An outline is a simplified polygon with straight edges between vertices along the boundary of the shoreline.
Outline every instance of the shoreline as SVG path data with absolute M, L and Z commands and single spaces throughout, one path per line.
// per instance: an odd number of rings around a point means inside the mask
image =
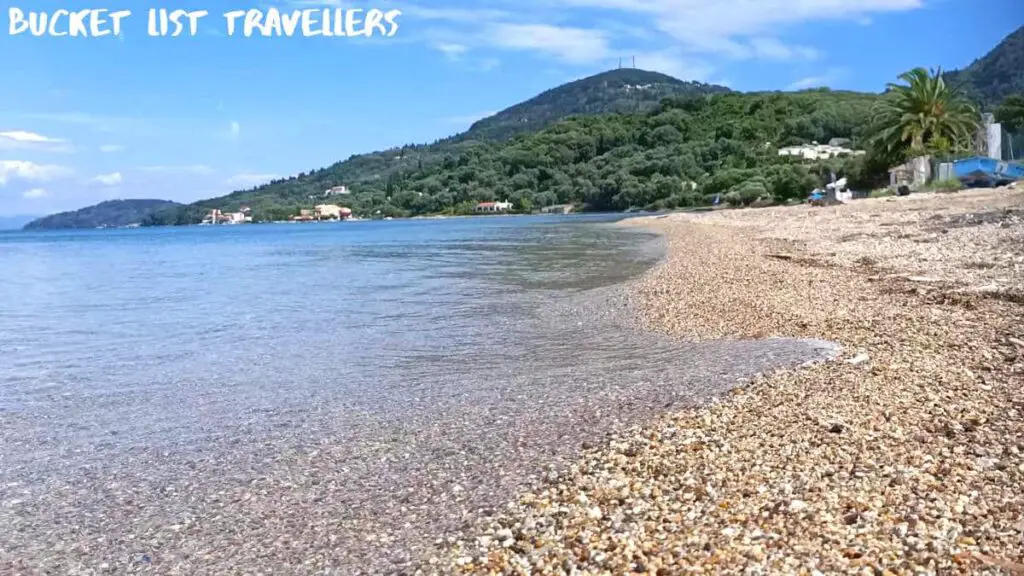
M 483 292 L 436 291 L 439 300 L 482 294 L 464 306 L 428 308 L 473 319 L 499 303 L 504 312 L 489 315 L 501 334 L 467 322 L 428 334 L 455 346 L 380 364 L 374 383 L 349 391 L 331 381 L 360 374 L 338 370 L 319 384 L 312 372 L 269 373 L 265 382 L 282 391 L 253 393 L 242 375 L 228 400 L 213 381 L 200 396 L 178 392 L 179 370 L 161 387 L 141 387 L 110 405 L 84 393 L 59 411 L 0 411 L 0 435 L 13 448 L 0 475 L 0 523 L 12 527 L 0 541 L 0 573 L 93 572 L 142 573 L 236 573 L 262 569 L 285 575 L 314 572 L 396 574 L 436 552 L 435 535 L 453 533 L 471 519 L 496 509 L 510 496 L 569 467 L 582 451 L 670 407 L 709 402 L 762 370 L 804 362 L 828 351 L 821 343 L 788 341 L 685 344 L 636 328 L 628 308 L 627 287 L 664 257 L 663 238 L 642 231 L 609 228 L 610 223 L 596 222 L 584 228 L 568 222 L 563 229 L 532 229 L 538 236 L 523 245 L 525 228 L 515 227 L 492 255 L 515 253 L 517 260 L 497 268 L 507 276 L 501 284 Z M 141 414 L 137 423 L 123 414 L 155 400 L 186 405 L 184 410 L 165 409 L 165 418 L 202 424 L 182 427 Z M 456 327 L 479 331 L 477 339 L 454 339 Z M 96 433 L 79 435 L 78 421 L 89 421 Z M 141 442 L 156 424 L 162 432 L 151 441 Z M 287 387 L 304 374 L 312 385 Z M 404 309 L 421 319 L 427 306 Z M 479 362 L 494 355 L 505 360 Z
M 666 261 L 634 283 L 629 298 L 643 328 L 686 341 L 766 337 L 817 338 L 838 342 L 846 351 L 834 361 L 763 375 L 712 405 L 667 413 L 586 452 L 564 475 L 521 495 L 500 514 L 479 520 L 423 572 L 521 574 L 547 570 L 662 574 L 753 569 L 762 573 L 1010 573 L 1024 561 L 1024 400 L 1024 192 L 998 189 L 865 200 L 833 208 L 793 207 L 635 218 L 624 223 L 662 231 L 670 245 Z

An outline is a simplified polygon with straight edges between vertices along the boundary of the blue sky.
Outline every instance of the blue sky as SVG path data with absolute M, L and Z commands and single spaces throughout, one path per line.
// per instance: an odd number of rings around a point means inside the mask
M 559 84 L 616 66 L 620 58 L 637 57 L 637 67 L 665 72 L 683 79 L 720 83 L 739 90 L 787 89 L 825 85 L 835 88 L 878 91 L 901 71 L 917 66 L 963 67 L 982 55 L 1024 22 L 1020 0 L 482 0 L 415 0 L 356 3 L 336 0 L 301 0 L 255 3 L 185 0 L 174 7 L 208 11 L 195 37 L 161 38 L 146 35 L 147 10 L 165 3 L 120 0 L 120 5 L 51 0 L 6 3 L 0 16 L 0 54 L 5 54 L 5 80 L 0 91 L 0 215 L 39 214 L 78 208 L 111 198 L 160 198 L 188 201 L 217 196 L 273 178 L 324 166 L 350 155 L 413 142 L 428 142 L 466 129 L 472 121 Z M 248 38 L 224 35 L 223 12 L 248 8 L 292 10 L 319 7 L 401 9 L 398 32 L 391 38 Z M 92 8 L 131 9 L 119 37 L 89 38 L 10 36 L 8 7 L 39 11 Z

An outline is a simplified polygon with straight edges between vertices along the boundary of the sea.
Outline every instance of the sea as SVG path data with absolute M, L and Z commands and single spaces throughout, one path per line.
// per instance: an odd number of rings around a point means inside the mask
M 779 340 L 685 344 L 635 327 L 628 285 L 663 259 L 664 239 L 641 228 L 618 226 L 613 215 L 556 215 L 229 226 L 0 233 L 0 526 L 0 574 L 27 569 L 58 573 L 147 570 L 187 573 L 398 573 L 439 554 L 438 540 L 463 529 L 571 463 L 583 448 L 666 410 L 706 402 L 758 372 L 827 355 L 827 342 Z

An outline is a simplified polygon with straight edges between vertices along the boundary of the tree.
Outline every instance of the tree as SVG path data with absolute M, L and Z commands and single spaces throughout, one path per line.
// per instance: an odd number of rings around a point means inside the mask
M 891 153 L 902 150 L 916 155 L 965 149 L 970 146 L 980 123 L 980 117 L 977 111 L 959 91 L 946 85 L 940 69 L 931 73 L 923 68 L 916 68 L 898 76 L 904 84 L 889 83 L 885 94 L 872 109 L 873 144 Z
M 1007 96 L 996 110 L 994 115 L 997 122 L 999 122 L 1007 132 L 1014 133 L 1023 128 L 1024 128 L 1024 94 L 1015 94 Z

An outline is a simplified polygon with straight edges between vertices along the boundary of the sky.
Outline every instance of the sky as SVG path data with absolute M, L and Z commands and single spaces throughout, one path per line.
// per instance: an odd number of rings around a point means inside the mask
M 0 88 L 0 216 L 50 214 L 118 198 L 156 198 L 191 202 L 332 164 L 351 155 L 442 138 L 467 129 L 472 122 L 560 84 L 635 61 L 637 67 L 742 90 L 783 90 L 816 86 L 879 92 L 902 71 L 918 66 L 956 68 L 971 64 L 1024 22 L 1021 0 L 410 0 L 356 3 L 342 0 L 293 0 L 245 2 L 182 0 L 174 8 L 207 11 L 194 36 L 162 37 L 147 34 L 148 10 L 167 5 L 153 0 L 92 0 L 17 0 L 3 4 L 0 16 L 0 54 L 4 54 L 4 80 Z M 224 13 L 237 9 L 284 10 L 314 9 L 400 10 L 394 34 L 353 37 L 244 37 L 240 27 L 229 37 Z M 131 10 L 116 36 L 89 37 L 10 35 L 11 8 L 52 14 L 57 8 Z

